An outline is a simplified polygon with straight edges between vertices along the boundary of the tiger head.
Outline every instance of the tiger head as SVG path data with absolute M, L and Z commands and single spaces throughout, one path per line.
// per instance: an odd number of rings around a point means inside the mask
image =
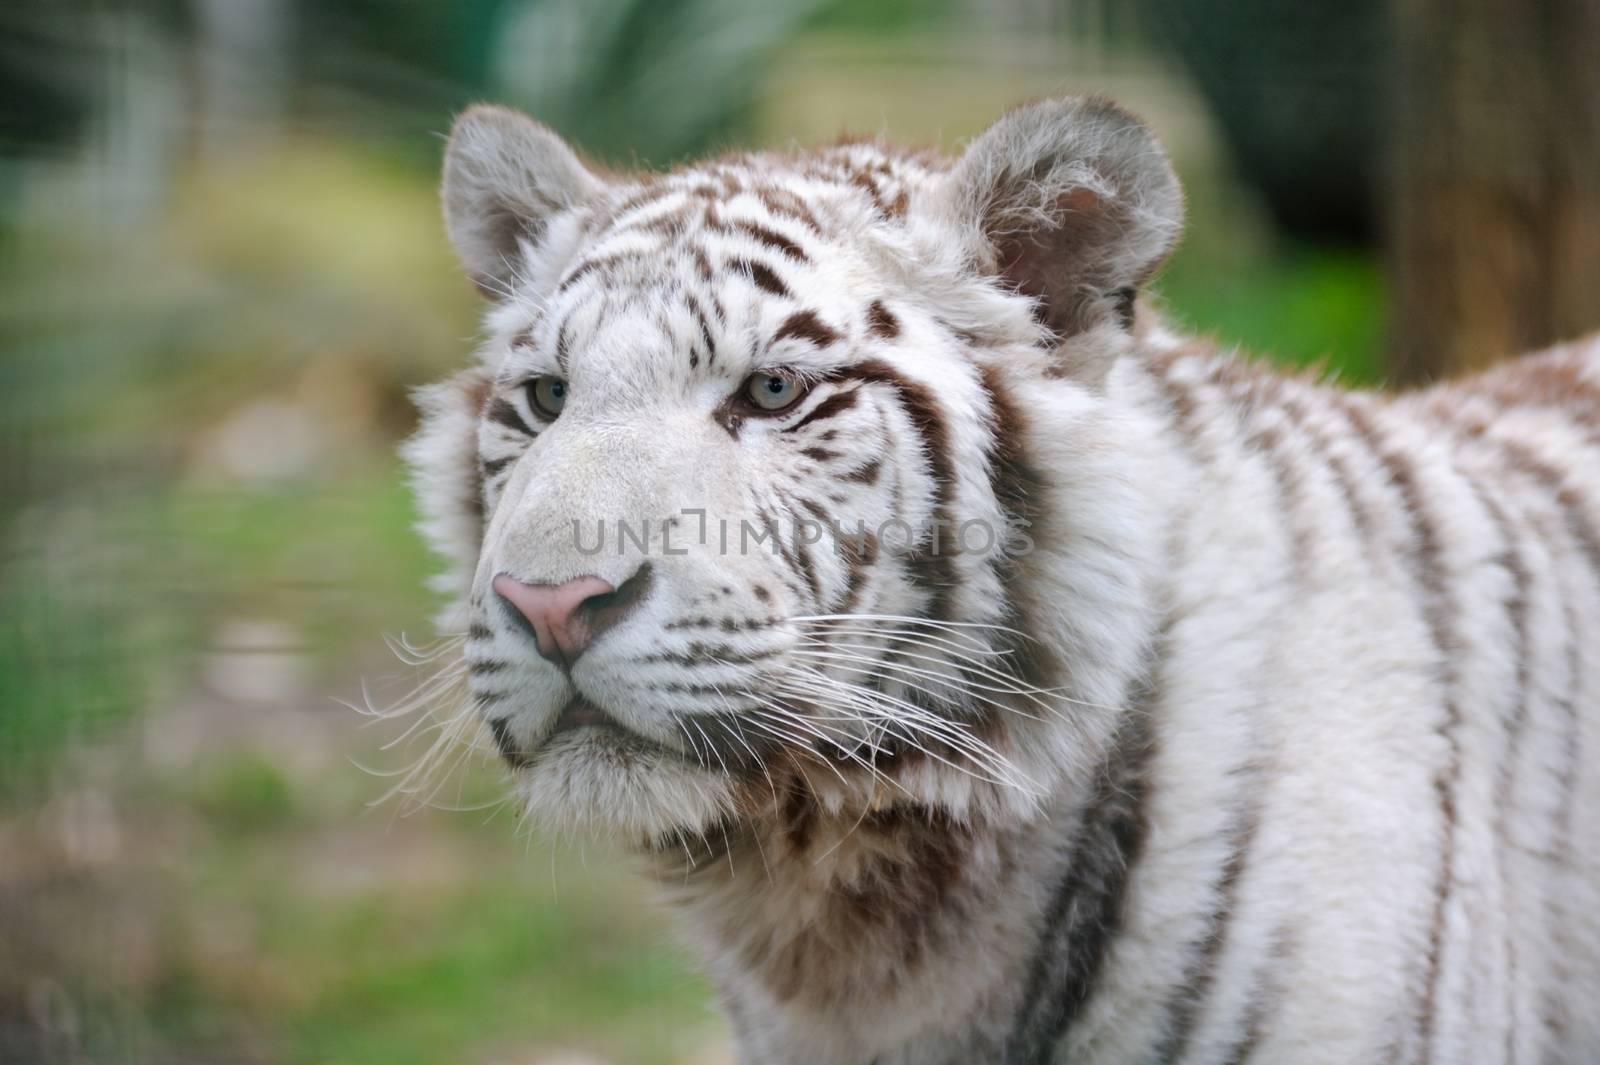
M 1124 421 L 1105 396 L 1116 361 L 1133 348 L 1134 299 L 1181 229 L 1181 192 L 1163 152 L 1143 124 L 1102 99 L 1055 99 L 1007 114 L 953 160 L 857 141 L 806 154 L 740 154 L 662 174 L 616 175 L 586 164 L 550 130 L 511 110 L 478 106 L 458 119 L 446 151 L 442 194 L 448 233 L 467 271 L 491 303 L 476 365 L 420 394 L 424 424 L 408 446 L 427 536 L 449 560 L 450 627 L 461 633 L 470 702 L 515 773 L 529 813 L 563 828 L 600 826 L 648 841 L 677 839 L 800 806 L 848 816 L 900 802 L 968 818 L 1024 812 L 1107 737 L 1151 633 L 1151 545 Z

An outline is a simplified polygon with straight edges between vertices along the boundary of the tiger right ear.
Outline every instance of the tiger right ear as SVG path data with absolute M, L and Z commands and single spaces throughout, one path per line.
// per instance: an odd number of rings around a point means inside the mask
M 503 298 L 510 290 L 528 246 L 539 243 L 554 215 L 581 205 L 602 192 L 603 184 L 556 133 L 517 111 L 499 106 L 477 105 L 457 118 L 445 151 L 441 195 L 447 231 L 462 264 L 480 290 L 492 298 Z
M 1183 222 L 1183 195 L 1175 174 L 1154 134 L 1134 116 L 1102 97 L 1070 97 L 1037 102 L 1011 111 L 974 139 L 951 173 L 943 209 L 968 238 L 974 260 L 1013 289 L 1036 299 L 1039 318 L 1061 338 L 1069 337 L 1107 321 L 1128 325 L 1133 297 L 1175 245 Z

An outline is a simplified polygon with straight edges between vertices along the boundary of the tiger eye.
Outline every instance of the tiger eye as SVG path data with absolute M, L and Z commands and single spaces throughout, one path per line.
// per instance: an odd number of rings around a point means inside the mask
M 568 385 L 562 378 L 550 376 L 544 376 L 535 379 L 526 386 L 530 405 L 538 412 L 548 417 L 553 418 L 559 415 L 567 397 Z
M 746 385 L 746 395 L 755 406 L 763 410 L 776 411 L 789 407 L 799 399 L 802 393 L 801 385 L 792 378 L 782 375 L 766 373 L 758 373 L 751 376 Z

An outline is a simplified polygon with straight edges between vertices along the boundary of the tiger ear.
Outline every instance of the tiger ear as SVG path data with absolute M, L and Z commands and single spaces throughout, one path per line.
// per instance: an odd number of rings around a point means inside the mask
M 597 196 L 604 186 L 557 134 L 517 111 L 499 106 L 477 105 L 457 117 L 445 150 L 441 196 L 447 232 L 462 264 L 480 290 L 492 297 L 503 297 L 510 289 L 528 245 L 538 245 L 552 218 Z
M 1107 99 L 1070 97 L 1040 101 L 1011 111 L 974 139 L 952 171 L 943 207 L 967 236 L 980 268 L 1002 279 L 1010 288 L 1037 299 L 1041 321 L 1063 339 L 1108 321 L 1131 325 L 1132 299 L 1169 253 L 1183 228 L 1183 199 L 1180 184 L 1158 140 L 1142 122 Z

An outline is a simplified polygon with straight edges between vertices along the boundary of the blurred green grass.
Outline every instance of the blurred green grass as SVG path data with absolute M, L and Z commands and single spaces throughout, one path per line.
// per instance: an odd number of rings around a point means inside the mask
M 717 1032 L 707 990 L 638 895 L 624 864 L 601 848 L 587 855 L 508 839 L 504 819 L 468 818 L 440 834 L 440 826 L 395 825 L 379 810 L 353 829 L 340 802 L 319 801 L 316 788 L 290 780 L 265 759 L 235 758 L 197 783 L 175 782 L 167 800 L 180 800 L 208 823 L 210 843 L 186 862 L 181 894 L 210 910 L 210 919 L 237 923 L 228 951 L 194 947 L 157 982 L 149 1008 L 160 1040 L 174 1046 L 202 1043 L 218 1029 L 271 1028 L 285 1060 L 318 1064 L 423 1065 L 492 1056 L 496 1046 L 579 1046 L 618 1061 L 670 1065 L 705 1047 Z M 494 794 L 494 777 L 481 772 L 471 784 L 478 799 Z

